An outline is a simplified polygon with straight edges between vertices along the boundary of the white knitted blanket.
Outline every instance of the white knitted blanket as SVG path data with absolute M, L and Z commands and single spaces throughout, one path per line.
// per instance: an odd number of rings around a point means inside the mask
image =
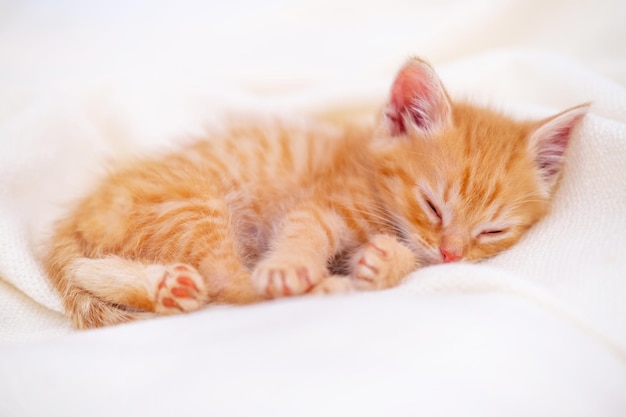
M 136 364 L 139 346 L 155 350 L 149 366 L 160 366 L 159 357 L 175 362 L 171 348 L 183 355 L 201 354 L 202 349 L 249 364 L 237 351 L 258 344 L 271 362 L 246 372 L 235 363 L 221 369 L 224 386 L 218 377 L 172 372 L 172 379 L 204 381 L 204 389 L 222 390 L 216 415 L 254 415 L 253 411 L 281 415 L 404 415 L 391 405 L 411 406 L 411 386 L 422 389 L 454 380 L 467 395 L 459 397 L 466 415 L 534 415 L 623 415 L 626 405 L 617 388 L 626 388 L 626 54 L 626 8 L 616 2 L 451 1 L 435 6 L 427 2 L 321 1 L 292 5 L 285 0 L 202 3 L 186 0 L 174 3 L 109 1 L 98 5 L 67 0 L 0 4 L 0 347 L 0 415 L 56 415 L 51 410 L 68 415 L 103 415 L 116 411 L 103 392 L 130 410 L 143 410 L 142 404 L 105 382 L 116 377 L 135 387 L 148 382 L 139 375 L 150 370 Z M 290 300 L 239 309 L 225 309 L 74 335 L 58 298 L 43 275 L 37 258 L 45 231 L 71 199 L 87 189 L 108 158 L 158 148 L 198 130 L 228 110 L 313 112 L 342 107 L 377 109 L 398 66 L 412 53 L 432 61 L 452 96 L 486 102 L 516 117 L 541 117 L 592 100 L 590 114 L 574 135 L 553 212 L 509 251 L 479 265 L 458 264 L 426 268 L 412 274 L 400 288 L 382 293 L 315 300 Z M 520 340 L 537 340 L 529 349 L 547 361 L 513 365 L 517 389 L 532 393 L 524 404 L 537 404 L 511 411 L 516 397 L 506 397 L 496 361 L 485 365 L 495 377 L 481 382 L 495 393 L 470 407 L 473 382 L 460 383 L 458 377 L 482 371 L 466 362 L 439 364 L 448 358 L 436 327 L 458 324 L 446 311 L 463 321 L 463 310 L 488 324 L 476 333 L 497 347 L 487 353 L 492 359 L 510 330 L 518 327 Z M 333 377 L 334 352 L 373 344 L 378 347 L 353 358 L 365 376 L 360 379 L 342 356 L 338 370 L 355 377 L 344 382 L 364 391 L 364 398 L 342 386 L 335 386 L 346 398 L 325 404 L 314 392 L 330 395 Z M 46 392 L 46 382 L 34 383 L 39 367 L 57 361 L 68 364 L 69 386 L 87 399 L 71 406 Z M 280 401 L 254 372 L 279 372 L 273 383 L 287 394 L 282 408 L 249 392 L 251 408 L 237 403 L 235 379 L 248 381 L 242 387 Z M 96 346 L 107 346 L 109 365 L 96 368 L 102 377 L 92 391 L 81 386 L 90 364 L 99 360 L 84 353 Z M 366 374 L 377 370 L 360 366 L 395 355 L 398 359 L 387 366 L 408 366 L 409 371 L 386 369 L 389 386 L 368 385 Z M 524 374 L 524 365 L 534 372 L 549 369 L 550 381 L 569 388 L 528 387 L 546 375 Z M 293 384 L 304 373 L 320 379 L 303 383 L 319 406 L 300 408 L 310 399 Z M 159 339 L 163 331 L 194 341 L 199 352 Z M 324 358 L 290 369 L 287 364 L 299 357 L 285 346 Z M 407 337 L 405 316 L 419 316 L 421 336 Z M 469 350 L 468 334 L 456 326 L 449 336 Z M 445 398 L 419 399 L 428 416 Z M 45 371 L 49 383 L 63 379 L 63 366 Z M 289 342 L 274 333 L 279 329 L 300 335 Z M 433 361 L 418 366 L 411 360 L 425 353 Z M 525 358 L 521 349 L 506 344 L 512 357 Z M 453 415 L 460 410 L 449 404 L 438 415 Z M 412 381 L 421 369 L 432 380 Z M 177 410 L 152 406 L 153 415 Z M 29 402 L 24 392 L 34 393 L 42 402 Z M 342 338 L 353 329 L 358 342 Z M 312 333 L 296 330 L 304 320 Z M 543 397 L 543 388 L 552 392 L 558 399 Z M 345 341 L 329 347 L 319 340 Z M 149 392 L 140 389 L 138 396 L 148 401 Z M 206 337 L 188 335 L 206 328 Z M 359 314 L 345 318 L 346 308 Z M 228 333 L 229 325 L 243 333 Z M 83 365 L 70 365 L 77 356 Z M 325 313 L 311 318 L 320 307 Z

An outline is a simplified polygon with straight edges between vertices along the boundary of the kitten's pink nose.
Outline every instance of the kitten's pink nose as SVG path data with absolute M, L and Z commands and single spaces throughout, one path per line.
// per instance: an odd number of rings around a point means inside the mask
M 440 251 L 443 257 L 443 261 L 444 263 L 448 263 L 456 261 L 461 259 L 462 255 L 459 251 L 449 248 L 442 247 L 441 246 Z

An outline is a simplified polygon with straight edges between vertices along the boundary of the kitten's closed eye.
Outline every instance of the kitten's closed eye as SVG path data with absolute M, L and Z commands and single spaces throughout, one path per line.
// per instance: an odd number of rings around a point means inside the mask
M 497 227 L 495 228 L 487 228 L 479 232 L 477 235 L 479 239 L 488 241 L 495 240 L 500 240 L 508 235 L 509 228 L 501 227 Z
M 482 232 L 481 231 L 481 235 L 492 235 L 490 236 L 502 234 L 505 232 L 502 230 L 487 230 Z
M 425 201 L 435 216 L 440 220 L 442 219 L 441 213 L 440 212 L 436 207 L 429 199 L 425 198 Z

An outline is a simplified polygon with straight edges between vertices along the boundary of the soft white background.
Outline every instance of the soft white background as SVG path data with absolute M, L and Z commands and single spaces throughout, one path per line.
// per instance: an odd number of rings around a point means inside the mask
M 213 2 L 207 1 L 0 1 L 0 415 L 165 415 L 180 414 L 243 415 L 622 416 L 626 414 L 626 108 L 626 6 L 619 1 L 336 1 L 290 2 L 285 0 Z M 416 271 L 402 286 L 391 291 L 337 298 L 288 300 L 244 308 L 210 309 L 191 315 L 74 334 L 36 260 L 42 233 L 70 199 L 86 189 L 107 158 L 143 152 L 172 143 L 219 119 L 224 111 L 314 112 L 332 108 L 377 109 L 398 67 L 413 53 L 432 61 L 453 97 L 486 102 L 516 117 L 543 116 L 592 100 L 591 114 L 574 136 L 553 213 L 533 229 L 517 247 L 481 265 L 448 265 Z

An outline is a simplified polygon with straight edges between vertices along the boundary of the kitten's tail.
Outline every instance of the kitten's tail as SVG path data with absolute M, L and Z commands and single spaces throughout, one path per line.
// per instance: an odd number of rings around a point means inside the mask
M 79 329 L 92 328 L 118 324 L 146 318 L 153 317 L 153 313 L 142 311 L 107 301 L 97 296 L 83 287 L 76 281 L 72 264 L 85 256 L 79 239 L 69 224 L 58 224 L 49 252 L 44 256 L 44 266 L 50 280 L 60 294 L 65 308 L 75 327 Z

